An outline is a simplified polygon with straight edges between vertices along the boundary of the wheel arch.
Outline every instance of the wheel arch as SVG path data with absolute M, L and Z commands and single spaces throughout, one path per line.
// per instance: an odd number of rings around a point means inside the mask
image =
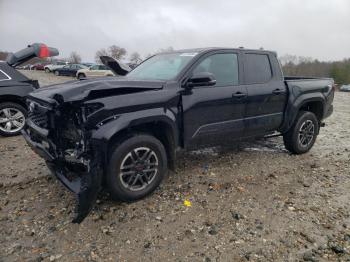
M 279 131 L 283 133 L 287 132 L 293 124 L 297 116 L 300 111 L 308 111 L 314 113 L 319 121 L 320 123 L 324 117 L 325 104 L 325 100 L 321 93 L 315 95 L 315 93 L 308 93 L 310 94 L 305 94 L 298 97 L 294 102 L 289 100 L 288 105 L 286 108 L 285 113 L 283 125 L 280 127 Z
M 138 133 L 144 133 L 152 135 L 162 142 L 166 150 L 169 168 L 175 170 L 176 150 L 178 143 L 178 131 L 175 120 L 166 115 L 160 115 L 125 120 L 125 114 L 122 117 L 111 122 L 110 122 L 95 132 L 93 136 L 94 141 L 98 144 L 101 142 L 103 143 L 99 145 L 105 153 L 105 163 L 107 163 L 114 145 L 119 142 Z
M 308 111 L 314 113 L 319 121 L 321 121 L 323 117 L 324 108 L 324 104 L 323 101 L 317 100 L 311 100 L 313 101 L 308 101 L 304 103 L 300 106 L 298 111 Z
M 9 102 L 14 103 L 16 103 L 20 105 L 26 109 L 27 109 L 27 107 L 25 101 L 22 97 L 14 95 L 1 95 L 0 98 L 0 104 L 3 103 Z

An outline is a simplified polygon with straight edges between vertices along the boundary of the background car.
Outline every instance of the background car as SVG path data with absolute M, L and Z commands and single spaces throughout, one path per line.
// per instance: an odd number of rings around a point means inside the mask
M 58 69 L 64 67 L 64 66 L 70 64 L 67 62 L 61 61 L 57 61 L 51 64 L 49 64 L 45 66 L 44 67 L 45 72 L 49 73 L 55 71 L 53 70 Z
M 83 69 L 87 69 L 87 67 L 81 64 L 68 64 L 70 65 L 66 65 L 61 68 L 55 69 L 53 71 L 54 74 L 58 76 L 60 75 L 65 76 L 71 76 L 75 77 L 77 73 L 77 71 Z
M 24 126 L 28 114 L 28 110 L 26 102 L 26 98 L 29 93 L 39 88 L 39 84 L 37 80 L 32 80 L 15 69 L 33 57 L 38 57 L 42 58 L 46 57 L 57 56 L 59 53 L 56 48 L 52 48 L 40 43 L 35 43 L 13 54 L 9 54 L 6 61 L 0 61 L 0 136 L 12 136 L 20 134 L 21 131 Z
M 76 77 L 79 79 L 87 78 L 92 77 L 99 77 L 110 76 L 114 76 L 114 73 L 105 65 L 94 65 L 88 68 L 82 69 L 81 69 L 76 73 Z
M 85 62 L 80 64 L 84 65 L 88 67 L 92 67 L 90 66 L 97 65 L 95 63 Z
M 35 64 L 34 64 L 30 66 L 30 70 L 44 70 L 45 64 L 41 63 L 37 63 Z
M 350 84 L 346 85 L 342 85 L 340 88 L 340 91 L 343 91 L 350 92 Z

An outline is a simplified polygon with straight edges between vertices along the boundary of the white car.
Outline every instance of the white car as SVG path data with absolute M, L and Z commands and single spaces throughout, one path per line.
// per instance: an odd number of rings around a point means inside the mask
M 87 68 L 78 70 L 76 74 L 76 77 L 79 79 L 94 77 L 115 76 L 114 75 L 114 74 L 107 66 L 103 65 L 94 65 Z
M 345 91 L 350 92 L 350 84 L 346 85 L 342 85 L 340 88 L 340 91 Z
M 45 72 L 48 73 L 49 73 L 55 70 L 56 69 L 58 69 L 64 67 L 64 66 L 69 64 L 68 62 L 58 61 L 52 64 L 49 64 L 44 67 Z

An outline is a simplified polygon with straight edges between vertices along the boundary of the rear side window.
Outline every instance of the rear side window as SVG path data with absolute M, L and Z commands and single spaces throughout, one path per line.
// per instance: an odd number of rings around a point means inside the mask
M 10 78 L 6 73 L 1 70 L 0 71 L 0 81 L 5 80 L 9 80 Z
M 271 79 L 272 75 L 270 62 L 269 60 L 268 55 L 262 54 L 245 54 L 245 74 L 246 84 L 262 83 L 266 83 L 267 82 Z

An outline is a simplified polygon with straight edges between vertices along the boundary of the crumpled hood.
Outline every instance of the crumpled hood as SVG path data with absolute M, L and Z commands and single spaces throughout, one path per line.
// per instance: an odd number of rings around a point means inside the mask
M 31 93 L 31 96 L 43 100 L 55 99 L 58 103 L 65 102 L 70 102 L 97 98 L 131 93 L 147 91 L 151 90 L 162 89 L 165 84 L 165 81 L 149 80 L 151 81 L 143 80 L 133 80 L 126 77 L 107 77 L 103 78 L 84 80 L 78 80 L 70 81 L 60 84 L 52 85 L 41 88 Z

